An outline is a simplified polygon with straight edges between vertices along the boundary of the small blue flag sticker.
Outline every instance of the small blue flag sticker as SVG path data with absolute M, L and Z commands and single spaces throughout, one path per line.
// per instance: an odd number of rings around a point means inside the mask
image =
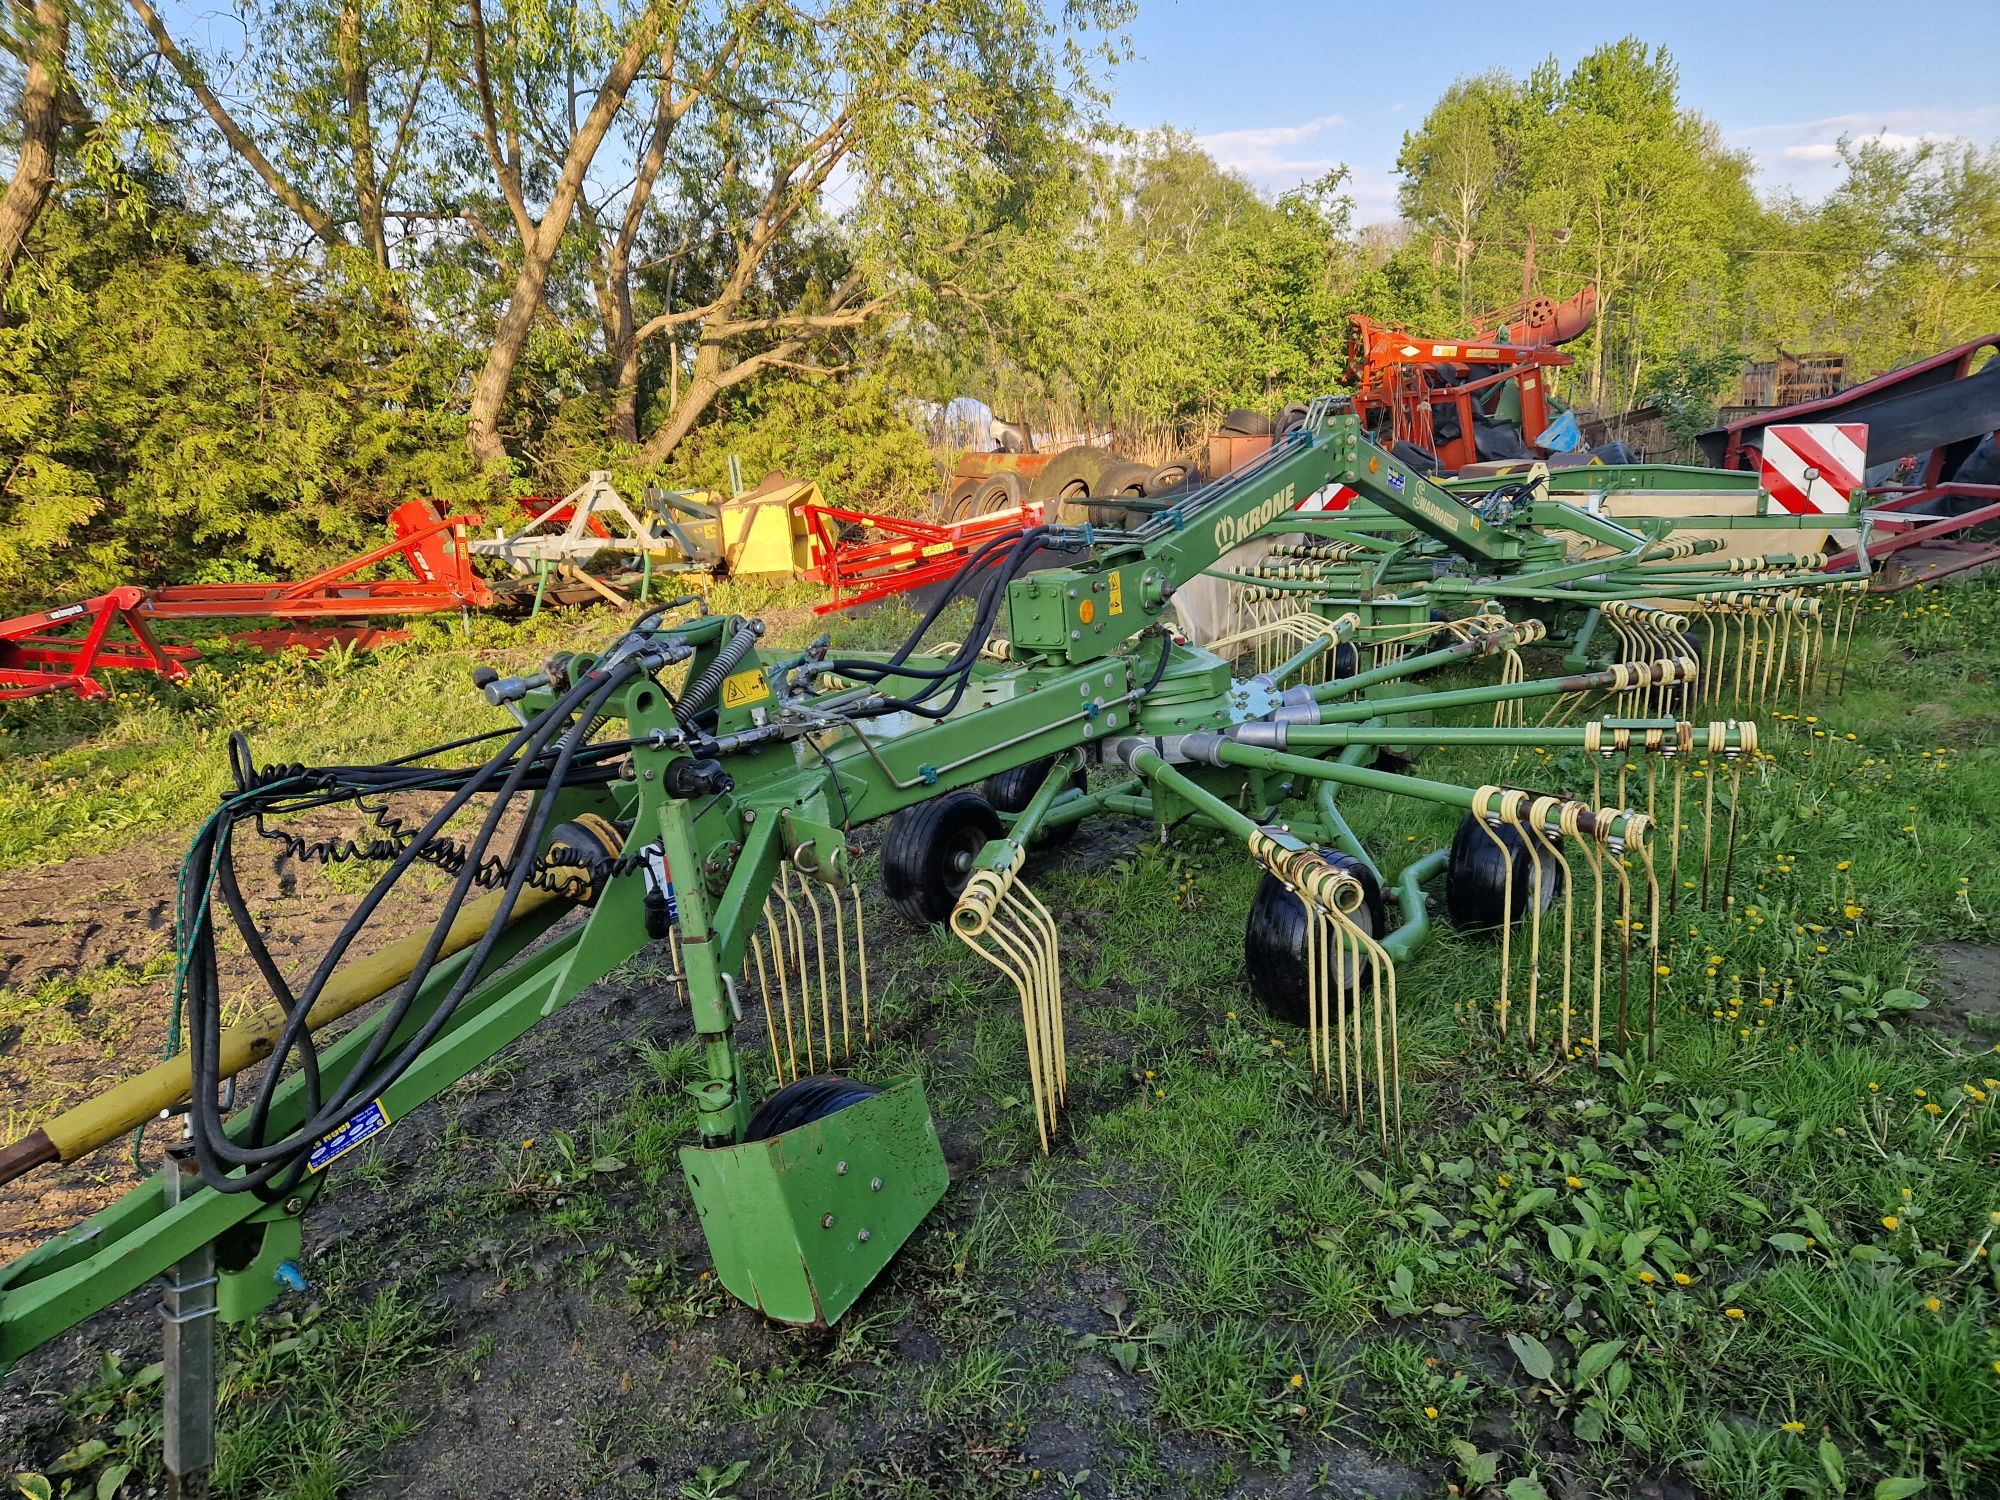
M 314 1146 L 308 1158 L 308 1171 L 319 1172 L 340 1157 L 386 1129 L 392 1121 L 378 1098 L 372 1101 L 341 1125 L 321 1138 Z

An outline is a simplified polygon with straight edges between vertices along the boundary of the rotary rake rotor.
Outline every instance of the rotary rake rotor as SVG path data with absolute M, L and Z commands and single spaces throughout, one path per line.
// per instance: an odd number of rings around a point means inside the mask
M 235 787 L 191 848 L 176 936 L 187 1051 L 0 1150 L 0 1181 L 80 1156 L 168 1109 L 182 1122 L 159 1179 L 0 1272 L 0 1363 L 10 1362 L 158 1274 L 182 1291 L 169 1343 L 213 1337 L 214 1316 L 248 1317 L 295 1278 L 304 1218 L 335 1162 L 477 1067 L 650 943 L 663 944 L 703 1060 L 684 1175 L 725 1288 L 781 1322 L 830 1324 L 851 1308 L 947 1189 L 936 1127 L 916 1078 L 868 1081 L 879 1023 L 855 830 L 882 821 L 881 888 L 905 921 L 944 925 L 1016 991 L 1024 1068 L 1042 1150 L 1064 1150 L 1069 1067 L 1062 918 L 1032 887 L 1036 859 L 1088 818 L 1141 819 L 1166 839 L 1191 822 L 1235 840 L 1264 875 L 1245 930 L 1245 982 L 1278 1019 L 1299 1025 L 1325 1101 L 1390 1151 L 1404 1129 L 1399 1010 L 1426 1001 L 1401 972 L 1444 915 L 1499 944 L 1499 981 L 1471 1022 L 1501 1046 L 1580 1066 L 1658 1039 L 1663 908 L 1728 901 L 1744 778 L 1768 763 L 1753 715 L 1826 689 L 1853 632 L 1843 582 L 1789 559 L 1731 573 L 1662 523 L 1629 530 L 1523 482 L 1467 504 L 1369 443 L 1344 405 L 1325 401 L 1262 458 L 1125 531 L 1043 527 L 983 543 L 903 643 L 889 652 L 773 651 L 760 623 L 680 600 L 643 616 L 602 651 L 560 655 L 526 678 L 480 674 L 480 691 L 511 718 L 478 764 L 463 741 L 372 767 L 258 766 L 240 749 Z M 380 872 L 333 947 L 303 976 L 282 971 L 236 881 L 239 837 Z M 1454 841 L 1393 869 L 1355 836 L 1343 805 L 1370 796 L 1451 809 L 1461 818 Z M 388 946 L 369 942 L 372 915 L 417 866 L 449 878 L 430 930 Z M 1416 774 L 1424 752 L 1493 751 L 1514 766 L 1541 750 L 1536 776 L 1461 783 Z M 216 962 L 218 933 L 249 951 L 266 993 L 246 1021 Z M 368 820 L 366 836 L 328 842 L 295 827 L 340 812 Z M 1341 513 L 1296 514 L 1299 499 L 1338 483 L 1360 496 Z M 1564 751 L 1589 763 L 1588 788 L 1548 769 Z M 960 640 L 933 642 L 954 599 L 964 608 Z M 203 1393 L 181 1390 L 175 1411 L 206 1411 Z

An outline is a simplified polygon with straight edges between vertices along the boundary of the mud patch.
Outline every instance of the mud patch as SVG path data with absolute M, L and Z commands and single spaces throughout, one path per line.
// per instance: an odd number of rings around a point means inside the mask
M 1935 978 L 1931 981 L 1932 1005 L 1922 1014 L 1924 1021 L 1961 1039 L 1989 1045 L 2000 1039 L 2000 946 L 1965 942 L 1942 942 L 1923 949 L 1923 956 L 1935 967 Z

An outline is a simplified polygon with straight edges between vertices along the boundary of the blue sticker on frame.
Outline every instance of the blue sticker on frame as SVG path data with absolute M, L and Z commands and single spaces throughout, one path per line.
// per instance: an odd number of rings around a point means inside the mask
M 332 1162 L 387 1128 L 392 1121 L 378 1098 L 365 1106 L 347 1121 L 320 1139 L 308 1157 L 308 1171 L 320 1172 Z

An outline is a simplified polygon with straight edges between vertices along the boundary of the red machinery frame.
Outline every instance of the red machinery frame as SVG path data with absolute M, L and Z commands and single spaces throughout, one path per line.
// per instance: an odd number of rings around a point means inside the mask
M 1017 535 L 1044 522 L 1044 505 L 1035 501 L 945 525 L 871 514 L 816 503 L 798 507 L 809 533 L 809 564 L 802 575 L 833 590 L 833 599 L 813 607 L 816 615 L 839 611 L 952 577 L 970 554 L 996 538 Z M 842 528 L 860 528 L 862 538 L 842 539 Z
M 1878 580 L 1873 587 L 1878 592 L 1893 592 L 1957 574 L 2000 559 L 2000 543 L 1948 540 L 1961 532 L 1983 524 L 2000 524 L 2000 486 L 1950 483 L 1919 488 L 1871 490 L 1866 512 L 1871 523 L 1867 554 L 1874 564 L 1907 549 L 1926 547 L 1943 554 L 1885 584 Z M 1935 501 L 1953 499 L 1977 502 L 1971 509 L 1948 515 L 1907 514 L 1918 507 Z M 1828 557 L 1828 571 L 1842 571 L 1856 565 L 1858 550 L 1851 548 Z
M 167 586 L 152 591 L 127 585 L 90 598 L 0 622 L 0 700 L 69 689 L 85 700 L 104 697 L 108 691 L 92 674 L 105 669 L 153 671 L 171 681 L 186 677 L 185 663 L 200 656 L 192 647 L 159 644 L 148 627 L 158 620 L 260 618 L 290 621 L 332 621 L 426 614 L 459 607 L 486 608 L 494 596 L 472 568 L 468 529 L 479 523 L 476 515 L 440 516 L 427 502 L 410 500 L 390 513 L 394 539 L 311 577 L 293 582 Z M 338 641 L 372 645 L 393 637 L 376 630 L 322 626 L 316 629 L 251 632 L 237 638 L 275 651 L 296 644 L 319 649 Z M 409 564 L 413 579 L 359 580 L 355 575 L 398 554 Z M 130 641 L 112 638 L 112 627 L 122 624 Z
M 1478 460 L 1474 432 L 1476 397 L 1514 380 L 1520 391 L 1523 439 L 1529 444 L 1550 425 L 1544 369 L 1571 365 L 1574 357 L 1555 347 L 1587 332 L 1595 316 L 1596 288 L 1587 287 L 1564 303 L 1536 297 L 1476 320 L 1482 332 L 1472 339 L 1439 340 L 1415 335 L 1357 314 L 1352 317 L 1346 378 L 1354 387 L 1354 408 L 1365 424 L 1375 425 L 1387 413 L 1389 437 L 1432 451 L 1444 472 L 1454 472 Z M 1458 436 L 1440 441 L 1436 433 L 1435 408 L 1452 407 L 1457 419 Z M 1470 367 L 1498 364 L 1503 368 L 1472 379 Z
M 1983 351 L 1992 350 L 2000 357 L 2000 334 L 1988 334 L 1912 364 L 1888 372 L 1853 388 L 1791 406 L 1760 411 L 1702 434 L 1700 440 L 1711 465 L 1717 468 L 1756 471 L 1764 432 L 1772 425 L 1820 422 L 1871 422 L 1871 410 L 1887 399 L 1922 396 L 1972 377 L 1972 365 Z M 1987 430 L 1975 419 L 1953 438 L 1925 444 L 1928 457 L 1922 472 L 1909 476 L 1916 486 L 1935 486 L 1940 482 L 1949 442 L 1964 440 L 1978 430 Z M 1868 461 L 1871 466 L 1902 455 L 1870 451 Z

